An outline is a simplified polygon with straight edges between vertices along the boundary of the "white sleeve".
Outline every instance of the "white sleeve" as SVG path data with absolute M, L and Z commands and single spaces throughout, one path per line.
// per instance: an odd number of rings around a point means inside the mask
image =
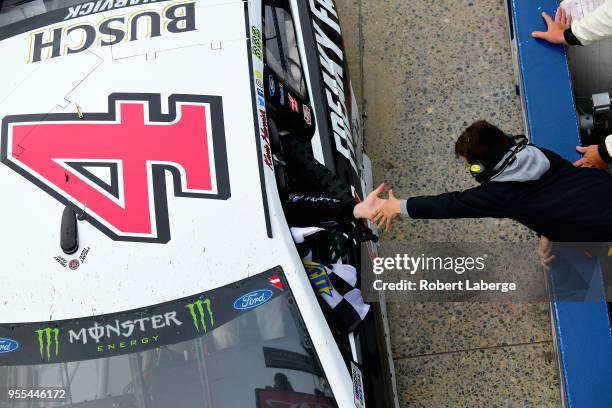
M 571 26 L 571 30 L 575 37 L 580 41 L 582 45 L 588 45 L 594 42 L 608 38 L 612 38 L 612 0 L 606 0 L 605 2 L 592 12 L 579 21 L 573 22 Z
M 605 138 L 605 146 L 608 153 L 612 158 L 612 135 L 610 135 Z

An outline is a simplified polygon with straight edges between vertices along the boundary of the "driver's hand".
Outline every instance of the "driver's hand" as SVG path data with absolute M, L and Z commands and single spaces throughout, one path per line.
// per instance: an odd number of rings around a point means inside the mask
M 386 200 L 379 197 L 379 196 L 384 190 L 384 183 L 379 185 L 376 189 L 369 194 L 368 195 L 363 202 L 359 203 L 354 207 L 353 214 L 356 219 L 365 218 L 369 219 L 373 218 L 376 209 L 378 209 Z

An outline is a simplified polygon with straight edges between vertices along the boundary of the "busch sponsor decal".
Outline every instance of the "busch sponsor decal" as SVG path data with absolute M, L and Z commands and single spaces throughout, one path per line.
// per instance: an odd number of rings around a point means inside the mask
M 325 0 L 310 0 L 310 7 L 313 18 L 313 26 L 315 30 L 315 37 L 321 64 L 321 70 L 325 87 L 328 109 L 337 151 L 348 160 L 358 175 L 352 130 L 346 104 L 347 100 L 345 93 L 345 76 L 344 67 L 345 63 L 342 48 L 341 34 L 337 12 L 333 1 Z
M 195 21 L 195 2 L 171 4 L 161 11 L 149 10 L 143 10 L 131 15 L 117 15 L 102 19 L 94 24 L 88 23 L 56 25 L 32 32 L 29 36 L 28 63 L 35 63 L 48 59 L 82 52 L 92 47 L 103 47 L 115 45 L 123 41 L 134 41 L 146 38 L 157 37 L 167 34 L 180 33 L 196 30 Z M 115 3 L 109 0 L 84 3 L 70 8 L 66 19 L 88 14 L 90 12 L 101 11 Z M 139 29 L 140 25 L 146 25 L 145 33 L 139 36 Z
M 270 300 L 273 296 L 273 292 L 268 289 L 261 289 L 246 294 L 236 299 L 233 304 L 234 309 L 239 310 L 246 310 L 254 308 L 259 306 L 265 303 Z
M 187 304 L 186 306 L 193 320 L 193 324 L 199 333 L 201 329 L 205 334 L 207 331 L 207 319 L 211 327 L 214 327 L 214 316 L 211 305 L 211 299 L 198 299 L 192 303 Z
M 160 96 L 155 94 L 112 94 L 109 98 L 109 113 L 86 113 L 81 121 L 72 114 L 7 115 L 2 121 L 1 146 L 1 158 L 2 162 L 64 204 L 69 205 L 86 214 L 86 220 L 114 240 L 167 243 L 170 239 L 165 172 L 172 173 L 174 187 L 173 196 L 194 199 L 227 199 L 230 195 L 221 98 L 214 96 L 190 95 L 171 95 L 168 102 L 170 113 L 161 114 Z M 96 176 L 94 168 L 104 167 L 110 176 L 105 181 Z
M 16 351 L 19 347 L 19 343 L 15 340 L 8 338 L 0 338 L 0 354 L 9 353 Z

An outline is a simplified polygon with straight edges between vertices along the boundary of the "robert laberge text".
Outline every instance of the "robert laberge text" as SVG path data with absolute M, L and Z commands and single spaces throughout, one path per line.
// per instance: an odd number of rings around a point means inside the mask
M 416 281 L 404 279 L 397 282 L 384 282 L 381 280 L 375 280 L 373 284 L 374 290 L 409 291 L 497 291 L 505 293 L 517 290 L 517 285 L 513 282 L 487 282 L 483 280 L 475 281 L 466 280 L 455 282 L 444 282 L 439 280 L 431 281 L 423 279 Z

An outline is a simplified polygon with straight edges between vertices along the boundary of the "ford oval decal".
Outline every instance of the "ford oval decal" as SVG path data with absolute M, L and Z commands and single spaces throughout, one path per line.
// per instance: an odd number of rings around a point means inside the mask
M 265 303 L 273 297 L 273 291 L 266 289 L 260 289 L 246 294 L 236 299 L 233 304 L 234 309 L 239 310 L 246 310 L 254 308 L 261 305 Z
M 12 339 L 6 338 L 0 338 L 0 354 L 13 352 L 19 348 L 19 343 L 16 341 Z

